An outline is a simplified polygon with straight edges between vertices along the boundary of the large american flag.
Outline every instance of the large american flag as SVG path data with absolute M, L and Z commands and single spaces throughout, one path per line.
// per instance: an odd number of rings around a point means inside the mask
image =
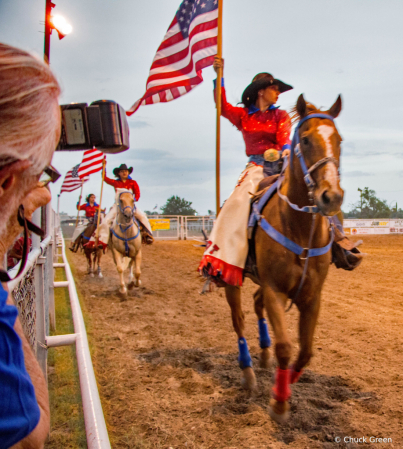
M 218 11 L 218 0 L 183 0 L 166 34 L 162 43 L 158 49 L 152 64 L 146 86 L 146 93 L 127 111 L 127 115 L 131 115 L 142 105 L 171 101 L 185 94 L 202 82 L 202 69 L 213 64 L 214 57 L 217 53 Z
M 85 151 L 83 155 L 83 159 L 78 169 L 78 175 L 81 179 L 89 175 L 98 171 L 102 170 L 102 167 L 105 156 L 101 151 L 94 149 Z
M 78 169 L 79 171 L 80 164 L 78 164 L 69 171 L 67 173 L 61 187 L 61 191 L 60 193 L 73 191 L 81 187 L 83 183 L 89 180 L 89 176 L 87 176 L 81 179 L 78 174 Z

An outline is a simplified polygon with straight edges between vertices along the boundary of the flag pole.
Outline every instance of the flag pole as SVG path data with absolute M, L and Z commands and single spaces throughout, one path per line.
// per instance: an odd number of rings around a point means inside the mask
M 77 227 L 79 219 L 79 215 L 80 211 L 79 209 L 82 196 L 83 190 L 84 181 L 82 180 L 81 179 L 82 184 L 81 187 L 80 194 L 78 202 L 78 208 L 76 221 L 75 225 L 75 229 Z
M 221 106 L 221 93 L 222 89 L 221 89 L 223 70 L 220 68 L 217 75 L 216 96 L 216 107 L 217 111 L 216 120 L 216 216 L 218 216 L 220 209 L 220 141 L 220 128 Z M 217 57 L 222 58 L 222 14 L 223 0 L 218 0 L 218 23 L 217 46 Z
M 105 155 L 104 157 L 102 167 L 102 180 L 100 198 L 99 207 L 97 223 L 96 235 L 95 242 L 96 243 L 96 247 L 98 247 L 99 239 L 99 229 L 101 213 L 102 198 L 103 194 L 103 189 L 105 173 Z

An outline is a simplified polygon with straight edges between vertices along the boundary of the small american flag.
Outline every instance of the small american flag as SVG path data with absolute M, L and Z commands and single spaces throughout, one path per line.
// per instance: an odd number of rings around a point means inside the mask
M 79 165 L 78 171 L 78 175 L 81 179 L 89 175 L 98 171 L 102 170 L 102 167 L 105 156 L 101 151 L 94 149 L 92 150 L 88 150 L 84 152 L 82 161 Z
M 214 57 L 217 53 L 218 15 L 218 0 L 183 0 L 156 54 L 152 64 L 146 86 L 146 93 L 126 112 L 130 117 L 142 105 L 171 101 L 185 94 L 202 82 L 202 69 L 213 64 Z
M 61 192 L 60 193 L 73 191 L 81 187 L 83 183 L 89 180 L 89 177 L 87 176 L 81 179 L 78 174 L 78 169 L 79 171 L 80 164 L 78 164 L 69 171 L 67 173 L 61 188 Z

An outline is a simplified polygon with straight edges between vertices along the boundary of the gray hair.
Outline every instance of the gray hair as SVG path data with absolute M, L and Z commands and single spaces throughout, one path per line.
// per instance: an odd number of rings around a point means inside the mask
M 58 98 L 60 94 L 60 87 L 54 75 L 47 65 L 39 59 L 22 50 L 0 43 L 0 168 L 14 161 L 21 160 L 28 160 L 33 164 L 30 170 L 31 174 L 39 174 L 50 161 L 59 139 L 60 133 L 60 112 L 58 104 Z

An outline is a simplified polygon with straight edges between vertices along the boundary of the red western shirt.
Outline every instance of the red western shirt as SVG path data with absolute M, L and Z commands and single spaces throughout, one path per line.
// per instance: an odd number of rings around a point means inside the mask
M 291 120 L 287 112 L 272 106 L 262 112 L 253 105 L 249 107 L 235 107 L 228 103 L 226 99 L 226 95 L 224 86 L 222 86 L 222 115 L 241 131 L 246 145 L 246 154 L 249 156 L 262 154 L 269 149 L 283 150 L 290 147 Z
M 77 203 L 77 209 L 81 211 L 82 210 L 84 210 L 87 218 L 91 218 L 95 216 L 96 211 L 99 207 L 99 205 L 95 203 L 94 202 L 94 206 L 92 206 L 88 203 L 84 204 L 79 207 Z
M 136 181 L 132 179 L 129 179 L 125 181 L 125 182 L 120 179 L 113 180 L 105 176 L 104 181 L 108 184 L 114 186 L 115 190 L 119 188 L 123 188 L 127 189 L 132 190 L 133 193 L 135 197 L 135 200 L 138 201 L 140 197 L 140 190 L 138 185 Z

